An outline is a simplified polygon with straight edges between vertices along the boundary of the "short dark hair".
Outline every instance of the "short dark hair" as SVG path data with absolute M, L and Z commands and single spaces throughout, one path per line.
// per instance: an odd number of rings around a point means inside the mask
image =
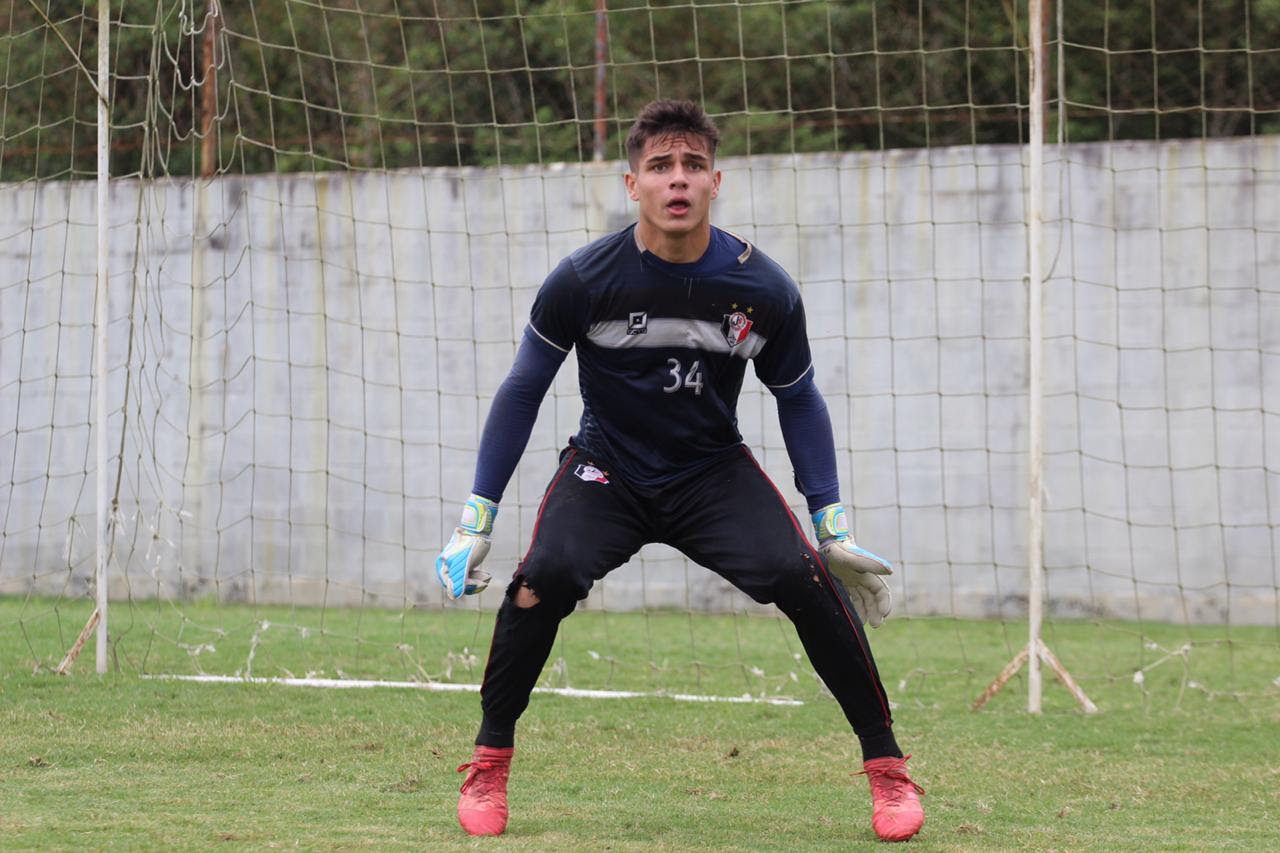
M 639 156 L 650 139 L 671 134 L 690 134 L 704 138 L 713 160 L 719 139 L 719 131 L 700 105 L 688 100 L 660 99 L 649 103 L 641 111 L 630 129 L 626 142 L 627 157 L 633 169 L 637 166 Z

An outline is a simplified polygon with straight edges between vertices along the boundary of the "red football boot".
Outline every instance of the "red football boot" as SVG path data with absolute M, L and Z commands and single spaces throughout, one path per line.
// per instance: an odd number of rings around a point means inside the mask
M 461 793 L 458 804 L 458 819 L 463 829 L 471 835 L 500 835 L 505 829 L 508 820 L 507 785 L 514 747 L 500 748 L 477 746 L 470 762 L 459 765 L 458 771 L 469 771 L 460 789 Z
M 872 793 L 873 807 L 872 825 L 878 837 L 885 841 L 905 841 L 914 836 L 921 828 L 924 822 L 924 812 L 918 796 L 926 792 L 911 779 L 907 772 L 905 764 L 907 758 L 885 757 L 865 761 L 862 773 L 868 776 Z

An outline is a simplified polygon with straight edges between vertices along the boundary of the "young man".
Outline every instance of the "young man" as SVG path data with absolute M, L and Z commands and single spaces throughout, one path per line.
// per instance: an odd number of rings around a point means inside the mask
M 490 576 L 480 569 L 502 494 L 531 433 L 541 401 L 570 348 L 577 347 L 584 409 L 579 430 L 563 453 L 542 501 L 527 552 L 499 610 L 481 692 L 483 716 L 458 806 L 459 823 L 472 835 L 499 835 L 508 821 L 506 791 L 516 725 L 553 645 L 559 623 L 606 573 L 624 563 L 646 542 L 663 541 L 726 578 L 759 603 L 774 603 L 791 619 L 818 675 L 835 696 L 859 738 L 872 793 L 874 830 L 884 840 L 906 840 L 923 825 L 923 810 L 893 734 L 888 703 L 861 624 L 879 626 L 889 612 L 888 563 L 854 543 L 841 505 L 831 422 L 814 376 L 799 289 L 784 270 L 749 243 L 710 224 L 709 211 L 722 177 L 713 165 L 719 131 L 694 103 L 663 100 L 647 105 L 629 132 L 626 189 L 639 208 L 639 222 L 574 252 L 551 273 L 537 295 L 513 368 L 496 395 L 482 435 L 474 487 L 458 528 L 437 561 L 437 573 L 450 599 L 483 590 Z M 819 546 L 813 548 L 783 499 L 742 442 L 736 427 L 736 404 L 748 359 L 776 399 L 786 448 L 810 510 Z

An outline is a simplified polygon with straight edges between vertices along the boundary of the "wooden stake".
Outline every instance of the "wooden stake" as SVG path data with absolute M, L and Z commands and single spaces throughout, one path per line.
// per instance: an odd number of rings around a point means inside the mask
M 1051 668 L 1064 686 L 1076 699 L 1086 713 L 1091 714 L 1099 712 L 1097 706 L 1091 701 L 1065 668 L 1042 640 L 1038 640 L 1038 650 L 1040 659 Z
M 1081 706 L 1085 713 L 1094 714 L 1099 710 L 1074 680 L 1070 674 L 1042 640 L 1036 639 L 1036 657 L 1051 668 L 1059 680 Z M 1012 677 L 1030 657 L 1031 644 L 1029 643 L 1006 665 L 992 683 L 988 685 L 972 705 L 972 710 L 980 710 Z
M 76 640 L 55 671 L 59 675 L 66 675 L 77 658 L 89 637 L 97 626 L 100 616 L 100 612 L 96 607 Z
M 972 706 L 973 711 L 980 710 L 1008 681 L 1028 659 L 1029 647 L 1023 647 L 1011 661 L 1005 666 L 992 683 L 987 686 Z

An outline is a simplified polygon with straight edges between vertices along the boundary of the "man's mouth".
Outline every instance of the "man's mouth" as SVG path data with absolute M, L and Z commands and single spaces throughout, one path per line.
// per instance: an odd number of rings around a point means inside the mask
M 688 201 L 684 199 L 673 199 L 667 203 L 666 208 L 670 214 L 679 216 L 683 215 L 689 211 L 690 205 Z

